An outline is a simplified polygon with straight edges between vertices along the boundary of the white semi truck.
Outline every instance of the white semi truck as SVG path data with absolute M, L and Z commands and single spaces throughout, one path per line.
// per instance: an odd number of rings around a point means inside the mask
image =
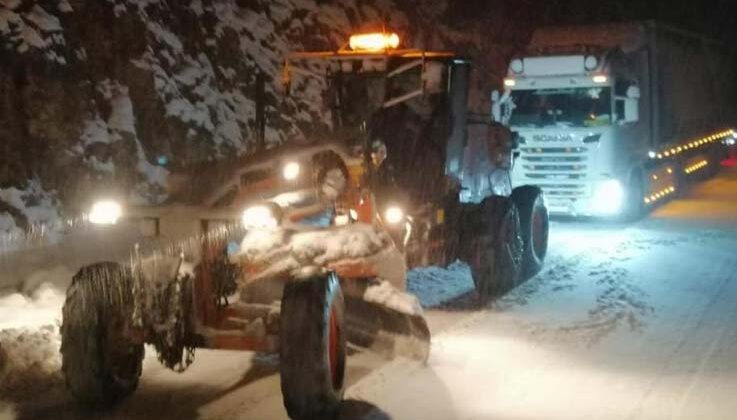
M 537 184 L 544 190 L 550 213 L 577 216 L 602 216 L 634 219 L 681 189 L 686 181 L 710 174 L 718 167 L 723 143 L 734 142 L 737 89 L 734 55 L 712 41 L 684 31 L 651 22 L 637 22 L 604 25 L 544 28 L 536 31 L 525 53 L 514 58 L 510 63 L 503 94 L 494 93 L 494 117 L 519 133 L 520 154 L 512 174 L 514 184 Z

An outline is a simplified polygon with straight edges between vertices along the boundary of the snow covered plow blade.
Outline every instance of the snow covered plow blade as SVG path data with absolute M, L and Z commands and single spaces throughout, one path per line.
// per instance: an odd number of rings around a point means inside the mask
M 354 224 L 346 226 L 314 230 L 298 230 L 280 229 L 269 232 L 255 231 L 245 236 L 238 254 L 230 257 L 232 262 L 243 268 L 246 272 L 241 278 L 244 283 L 242 288 L 245 299 L 266 300 L 277 298 L 284 284 L 304 276 L 306 272 L 320 268 L 334 272 L 340 280 L 345 300 L 345 316 L 347 339 L 352 346 L 373 351 L 387 357 L 407 357 L 425 362 L 429 356 L 430 342 L 430 333 L 418 299 L 413 295 L 406 293 L 406 266 L 404 257 L 387 234 L 377 227 L 365 224 Z

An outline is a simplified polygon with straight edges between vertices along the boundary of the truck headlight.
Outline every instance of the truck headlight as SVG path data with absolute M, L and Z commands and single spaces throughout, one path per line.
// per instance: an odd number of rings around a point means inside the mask
M 242 219 L 242 223 L 246 229 L 273 228 L 278 227 L 278 221 L 272 210 L 267 206 L 263 205 L 259 205 L 248 208 L 243 212 Z
M 299 176 L 301 168 L 297 162 L 289 162 L 284 166 L 283 171 L 283 176 L 285 180 L 291 181 L 295 180 Z
M 619 213 L 623 208 L 625 193 L 623 186 L 618 180 L 607 180 L 598 184 L 594 193 L 594 200 L 593 205 L 596 213 L 602 215 L 613 215 Z
M 384 220 L 389 224 L 395 225 L 401 223 L 404 219 L 405 215 L 403 210 L 397 206 L 392 206 L 387 208 L 384 214 Z
M 108 200 L 95 202 L 88 216 L 89 223 L 101 225 L 115 225 L 122 214 L 122 208 L 120 204 L 114 201 Z

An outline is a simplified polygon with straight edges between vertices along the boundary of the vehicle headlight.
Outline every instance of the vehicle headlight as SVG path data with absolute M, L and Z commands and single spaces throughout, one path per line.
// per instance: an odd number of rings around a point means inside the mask
M 608 180 L 598 184 L 594 194 L 594 201 L 593 205 L 596 213 L 602 215 L 613 215 L 619 213 L 623 207 L 625 196 L 625 192 L 621 183 L 617 180 Z
M 389 224 L 398 224 L 403 221 L 405 216 L 404 212 L 401 208 L 396 206 L 391 207 L 387 208 L 384 214 L 384 220 Z
M 299 176 L 301 168 L 297 162 L 289 162 L 284 166 L 283 171 L 283 176 L 286 180 L 291 181 L 295 180 Z
M 274 228 L 278 226 L 278 221 L 271 209 L 268 206 L 260 205 L 258 206 L 254 206 L 247 209 L 243 212 L 242 219 L 243 224 L 246 229 L 271 228 Z
M 122 214 L 122 208 L 120 204 L 114 201 L 109 200 L 105 200 L 94 203 L 88 217 L 90 223 L 102 225 L 115 225 Z

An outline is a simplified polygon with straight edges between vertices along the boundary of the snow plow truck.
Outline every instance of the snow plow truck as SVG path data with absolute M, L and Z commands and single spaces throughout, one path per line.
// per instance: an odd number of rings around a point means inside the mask
M 292 53 L 285 61 L 283 80 L 287 92 L 303 78 L 322 78 L 327 83 L 324 94 L 333 118 L 330 138 L 314 143 L 274 148 L 201 174 L 207 189 L 185 195 L 197 204 L 182 204 L 175 193 L 163 206 L 138 208 L 109 199 L 93 203 L 87 219 L 98 228 L 126 225 L 146 236 L 125 263 L 103 262 L 84 267 L 75 276 L 62 312 L 62 366 L 70 392 L 85 405 L 105 408 L 134 392 L 141 374 L 145 343 L 152 345 L 166 367 L 182 371 L 193 362 L 195 348 L 223 349 L 279 353 L 283 402 L 291 419 L 320 419 L 335 416 L 343 396 L 347 345 L 427 361 L 431 336 L 417 297 L 406 293 L 406 268 L 421 265 L 445 266 L 459 259 L 470 265 L 479 299 L 484 302 L 539 272 L 547 249 L 548 219 L 542 191 L 533 186 L 512 187 L 509 175 L 515 156 L 515 135 L 506 129 L 468 111 L 469 61 L 452 53 L 401 49 L 396 34 L 357 34 L 339 51 Z

